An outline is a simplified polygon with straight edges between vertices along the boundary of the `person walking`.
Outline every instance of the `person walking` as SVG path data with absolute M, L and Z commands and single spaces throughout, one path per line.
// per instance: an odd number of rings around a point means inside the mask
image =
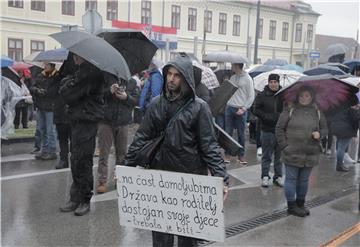
M 105 108 L 104 117 L 100 122 L 98 126 L 98 143 L 99 151 L 98 174 L 98 181 L 96 190 L 99 194 L 107 192 L 108 164 L 108 159 L 113 141 L 114 142 L 116 157 L 115 165 L 120 165 L 120 164 L 124 158 L 127 151 L 128 129 L 129 123 L 131 122 L 133 109 L 137 105 L 139 97 L 139 89 L 136 84 L 136 80 L 122 81 L 118 82 L 114 75 L 109 74 L 105 74 L 105 81 L 106 85 L 104 91 L 104 96 Z M 113 169 L 113 164 L 110 168 L 111 172 Z
M 162 94 L 153 100 L 145 114 L 144 119 L 137 132 L 125 158 L 124 164 L 130 166 L 136 166 L 136 156 L 147 143 L 158 136 L 164 131 L 164 137 L 162 145 L 157 152 L 151 165 L 151 169 L 206 175 L 210 172 L 214 176 L 223 177 L 224 181 L 224 192 L 226 197 L 228 190 L 228 177 L 216 138 L 214 130 L 212 116 L 209 107 L 206 102 L 195 96 L 195 85 L 192 64 L 191 60 L 183 56 L 179 56 L 163 67 L 163 74 L 165 83 Z M 174 246 L 174 235 L 170 234 L 152 231 L 153 246 Z M 183 236 L 178 236 L 178 246 L 181 247 L 197 246 L 197 239 Z
M 55 83 L 58 78 L 59 74 L 55 67 L 55 64 L 51 63 L 44 63 L 44 70 L 36 77 L 34 85 L 29 89 L 32 95 L 37 108 L 37 112 L 36 116 L 37 124 L 36 130 L 40 132 L 41 140 L 42 141 L 36 140 L 37 143 L 41 142 L 41 152 L 35 154 L 35 159 L 46 160 L 52 160 L 57 159 L 56 150 L 56 142 L 55 140 L 56 136 L 53 119 L 54 95 L 53 95 Z
M 142 89 L 139 100 L 139 105 L 142 112 L 145 112 L 153 98 L 161 94 L 163 86 L 163 78 L 157 66 L 156 67 L 156 62 L 153 60 L 149 66 L 149 76 L 146 80 Z
M 321 148 L 320 142 L 321 138 L 327 135 L 327 129 L 326 120 L 323 113 L 317 107 L 314 103 L 315 93 L 311 87 L 304 86 L 299 89 L 296 97 L 296 101 L 292 106 L 285 108 L 280 115 L 279 119 L 275 128 L 275 133 L 279 146 L 282 151 L 281 155 L 281 159 L 285 166 L 286 175 L 285 178 L 284 191 L 288 206 L 288 213 L 295 216 L 304 217 L 311 213 L 304 205 L 308 188 L 310 174 L 314 166 L 318 165 Z
M 260 136 L 262 149 L 261 170 L 262 187 L 269 187 L 269 181 L 270 177 L 269 175 L 270 165 L 272 161 L 272 157 L 274 154 L 274 171 L 273 184 L 283 188 L 282 175 L 282 164 L 280 160 L 280 156 L 281 152 L 275 136 L 275 127 L 277 123 L 279 117 L 282 110 L 282 102 L 275 97 L 275 94 L 282 88 L 279 84 L 280 77 L 276 74 L 270 74 L 268 78 L 268 85 L 265 86 L 264 91 L 261 92 L 256 96 L 254 106 L 254 113 L 258 118 L 260 122 L 261 130 L 261 134 Z
M 78 55 L 73 55 L 74 62 L 77 67 L 76 72 L 71 76 L 64 77 L 63 85 L 60 89 L 60 94 L 68 108 L 68 117 L 70 122 L 71 134 L 71 172 L 73 181 L 70 190 L 70 200 L 64 205 L 60 207 L 60 211 L 65 212 L 73 212 L 77 216 L 82 216 L 86 214 L 90 211 L 90 200 L 92 196 L 93 184 L 93 156 L 95 148 L 95 141 L 97 130 L 97 124 L 103 117 L 104 110 L 103 107 L 103 94 L 104 80 L 103 73 L 97 68 Z
M 235 86 L 239 88 L 237 90 L 227 103 L 225 110 L 225 129 L 227 133 L 231 136 L 233 135 L 233 130 L 237 129 L 237 135 L 238 142 L 242 147 L 238 158 L 241 164 L 248 164 L 244 157 L 245 153 L 245 134 L 247 118 L 248 109 L 250 109 L 255 97 L 255 93 L 253 81 L 249 74 L 243 70 L 243 64 L 238 64 L 234 63 L 236 64 L 232 64 L 232 69 L 235 74 L 231 76 L 229 81 Z M 230 158 L 228 154 L 225 151 L 225 161 L 229 162 Z

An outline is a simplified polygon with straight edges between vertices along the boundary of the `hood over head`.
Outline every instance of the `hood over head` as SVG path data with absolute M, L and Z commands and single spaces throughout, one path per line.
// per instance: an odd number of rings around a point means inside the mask
M 163 91 L 165 94 L 168 92 L 167 87 L 167 72 L 170 67 L 173 67 L 178 70 L 182 77 L 184 82 L 181 89 L 183 95 L 181 96 L 183 97 L 188 95 L 194 98 L 195 96 L 195 89 L 194 72 L 192 62 L 190 58 L 186 55 L 180 55 L 175 58 L 175 59 L 168 62 L 163 68 L 163 79 L 164 77 Z

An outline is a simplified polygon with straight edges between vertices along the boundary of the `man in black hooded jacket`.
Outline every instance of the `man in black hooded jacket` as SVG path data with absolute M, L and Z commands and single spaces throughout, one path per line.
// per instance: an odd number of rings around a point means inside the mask
M 102 72 L 97 68 L 83 59 L 83 58 L 74 54 L 74 61 L 78 68 L 72 77 L 66 77 L 64 84 L 60 89 L 60 94 L 68 107 L 67 113 L 70 122 L 71 134 L 71 169 L 73 181 L 70 190 L 70 201 L 59 209 L 63 212 L 69 212 L 74 211 L 74 215 L 81 216 L 87 214 L 90 210 L 90 200 L 92 196 L 93 184 L 93 175 L 92 171 L 93 163 L 93 155 L 95 148 L 95 141 L 97 130 L 97 124 L 103 117 L 103 96 L 104 78 Z
M 147 142 L 159 136 L 166 127 L 164 140 L 151 165 L 152 169 L 162 170 L 186 173 L 207 175 L 209 170 L 212 176 L 224 177 L 224 194 L 226 198 L 227 192 L 228 178 L 225 167 L 215 135 L 211 113 L 207 103 L 195 95 L 195 88 L 193 68 L 191 60 L 182 56 L 178 56 L 175 60 L 170 62 L 163 68 L 164 84 L 163 93 L 154 99 L 147 110 L 144 119 L 135 136 L 133 142 L 130 146 L 124 162 L 127 166 L 136 166 L 135 159 L 138 153 Z M 174 235 L 170 234 L 157 232 L 153 231 L 153 246 L 173 246 L 174 240 Z M 178 246 L 197 246 L 197 239 L 189 237 L 178 236 Z M 186 105 L 177 115 L 168 128 L 166 126 L 171 118 L 185 103 Z

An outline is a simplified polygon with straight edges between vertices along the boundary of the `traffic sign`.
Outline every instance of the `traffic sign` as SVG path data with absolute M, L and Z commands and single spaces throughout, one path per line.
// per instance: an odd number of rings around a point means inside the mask
M 102 27 L 102 17 L 97 11 L 93 9 L 90 9 L 86 11 L 86 12 L 82 17 L 82 23 L 86 31 L 90 33 L 93 33 L 99 29 L 103 28 Z
M 309 57 L 312 58 L 320 58 L 320 52 L 309 52 Z

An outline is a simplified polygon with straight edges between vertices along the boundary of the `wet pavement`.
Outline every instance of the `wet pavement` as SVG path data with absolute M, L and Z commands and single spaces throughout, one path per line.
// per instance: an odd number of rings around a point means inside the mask
M 91 211 L 87 216 L 77 217 L 70 213 L 61 213 L 57 208 L 68 200 L 68 193 L 71 183 L 70 169 L 54 170 L 57 161 L 37 161 L 29 153 L 32 149 L 32 143 L 2 145 L 1 180 L 1 246 L 151 246 L 151 232 L 144 230 L 120 226 L 114 182 L 110 181 L 108 186 L 112 190 L 104 194 L 93 196 L 91 204 Z M 321 198 L 328 198 L 324 203 L 319 203 L 311 208 L 311 216 L 304 218 L 284 215 L 278 219 L 259 225 L 238 234 L 233 234 L 223 243 L 202 243 L 213 246 L 317 246 L 328 241 L 344 230 L 360 222 L 360 215 L 358 209 L 358 188 L 360 169 L 359 164 L 355 164 L 348 173 L 335 172 L 335 157 L 322 156 L 320 165 L 314 169 L 311 176 L 308 197 L 308 202 L 317 201 Z M 241 166 L 234 157 L 228 167 L 228 171 L 230 175 L 230 193 L 225 205 L 225 223 L 227 228 L 266 215 L 271 215 L 275 212 L 284 212 L 286 205 L 283 189 L 275 186 L 263 189 L 260 185 L 260 160 L 256 153 L 255 145 L 249 144 L 247 148 L 246 155 L 249 165 Z M 344 241 L 343 246 L 360 246 L 360 233 Z M 97 177 L 97 158 L 94 158 L 94 177 Z M 110 162 L 114 163 L 114 158 L 111 154 Z M 345 189 L 350 188 L 350 192 L 345 193 Z

